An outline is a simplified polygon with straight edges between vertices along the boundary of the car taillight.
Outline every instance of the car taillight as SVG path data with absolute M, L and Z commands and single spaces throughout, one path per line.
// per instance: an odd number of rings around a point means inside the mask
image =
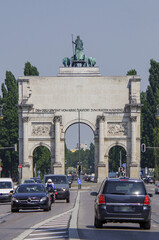
M 99 199 L 98 203 L 101 204 L 105 204 L 105 198 L 103 194 L 101 194 L 99 198 Z
M 150 199 L 148 195 L 146 195 L 144 201 L 144 205 L 150 205 Z
M 56 195 L 59 193 L 55 192 L 55 196 Z

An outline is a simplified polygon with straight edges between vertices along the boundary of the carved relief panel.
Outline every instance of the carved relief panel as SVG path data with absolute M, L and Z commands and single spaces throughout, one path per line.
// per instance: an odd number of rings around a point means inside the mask
M 32 129 L 31 132 L 31 136 L 37 136 L 35 137 L 42 136 L 51 136 L 51 123 L 32 123 L 31 128 Z
M 117 122 L 109 122 L 108 125 L 107 132 L 108 136 L 127 136 L 128 134 L 128 127 L 127 123 Z

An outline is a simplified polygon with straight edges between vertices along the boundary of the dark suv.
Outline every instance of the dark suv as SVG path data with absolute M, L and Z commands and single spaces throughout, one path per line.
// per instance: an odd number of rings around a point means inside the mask
M 98 193 L 91 193 L 91 195 L 96 195 L 95 206 L 95 217 L 94 226 L 99 229 L 104 223 L 111 222 L 130 222 L 139 223 L 141 228 L 146 229 L 150 229 L 151 225 L 151 212 L 150 197 L 152 197 L 152 194 L 148 194 L 145 187 L 144 183 L 142 180 L 126 178 L 117 178 L 113 179 L 105 179 L 101 185 Z
M 55 192 L 56 196 L 57 201 L 58 200 L 62 200 L 66 199 L 67 204 L 68 203 L 70 202 L 70 198 L 69 183 L 66 175 L 60 175 L 48 174 L 50 175 L 45 175 L 44 178 L 44 184 L 46 184 L 47 180 L 50 179 L 51 179 L 55 186 L 56 194 Z

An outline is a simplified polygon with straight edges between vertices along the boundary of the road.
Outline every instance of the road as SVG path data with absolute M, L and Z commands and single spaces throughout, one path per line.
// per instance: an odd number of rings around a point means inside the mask
M 77 215 L 77 235 L 74 239 L 88 239 L 95 240 L 99 239 L 110 240 L 123 240 L 127 239 L 132 240 L 146 240 L 150 240 L 148 239 L 154 240 L 158 239 L 159 231 L 159 195 L 154 194 L 154 185 L 147 185 L 148 192 L 153 193 L 152 202 L 152 225 L 151 230 L 142 230 L 139 228 L 139 224 L 115 223 L 110 223 L 106 224 L 100 229 L 94 229 L 94 197 L 90 195 L 91 191 L 96 191 L 97 189 L 96 184 L 90 184 L 89 186 L 81 189 L 77 196 L 77 189 L 71 189 L 71 200 L 69 204 L 64 201 L 56 201 L 56 203 L 52 205 L 52 210 L 49 212 L 44 212 L 40 210 L 32 211 L 21 211 L 18 213 L 10 213 L 10 204 L 0 204 L 0 239 L 6 240 L 10 240 L 17 239 L 16 237 L 23 233 L 26 233 L 25 239 L 47 239 L 45 237 L 46 233 L 42 231 L 47 228 L 47 229 L 52 228 L 52 230 L 58 228 L 58 226 L 63 227 L 65 220 L 69 223 L 69 218 L 72 214 L 71 209 L 75 209 L 74 206 L 76 201 L 76 197 L 79 196 L 79 207 L 80 208 L 76 209 Z M 35 225 L 40 224 L 42 223 L 42 226 L 38 228 L 38 230 L 33 229 Z M 34 230 L 31 234 L 27 236 L 27 232 L 29 229 Z M 67 234 L 62 237 L 65 238 L 69 236 Z M 50 219 L 47 224 L 46 219 Z M 48 239 L 52 238 L 49 234 Z
M 80 202 L 79 206 L 78 223 L 78 230 L 79 238 L 82 239 L 89 239 L 94 240 L 92 239 L 98 240 L 96 239 L 113 240 L 123 240 L 127 239 L 132 240 L 144 240 L 146 237 L 146 240 L 157 240 L 159 235 L 159 195 L 154 194 L 154 185 L 149 185 L 145 186 L 147 187 L 149 193 L 153 193 L 153 197 L 151 198 L 152 202 L 152 225 L 151 230 L 142 230 L 139 228 L 139 224 L 123 223 L 108 223 L 102 226 L 104 227 L 100 229 L 95 229 L 94 226 L 94 207 L 93 209 L 94 201 L 94 197 L 90 196 L 90 191 L 84 192 L 80 192 Z
M 7 240 L 11 240 L 15 238 L 20 234 L 25 231 L 29 229 L 36 224 L 41 222 L 47 219 L 65 212 L 74 207 L 75 200 L 77 195 L 77 191 L 71 191 L 71 199 L 70 203 L 66 203 L 66 201 L 57 201 L 53 204 L 52 205 L 52 210 L 48 212 L 44 212 L 43 210 L 39 210 L 31 211 L 33 210 L 26 211 L 22 211 L 21 209 L 19 213 L 11 213 L 10 208 L 10 204 L 8 203 L 4 204 L 0 203 L 0 239 Z

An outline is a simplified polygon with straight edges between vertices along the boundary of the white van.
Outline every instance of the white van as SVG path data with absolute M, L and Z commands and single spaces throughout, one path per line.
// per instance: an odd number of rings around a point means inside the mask
M 0 202 L 5 201 L 11 201 L 12 194 L 13 190 L 14 187 L 13 182 L 11 178 L 0 178 Z

